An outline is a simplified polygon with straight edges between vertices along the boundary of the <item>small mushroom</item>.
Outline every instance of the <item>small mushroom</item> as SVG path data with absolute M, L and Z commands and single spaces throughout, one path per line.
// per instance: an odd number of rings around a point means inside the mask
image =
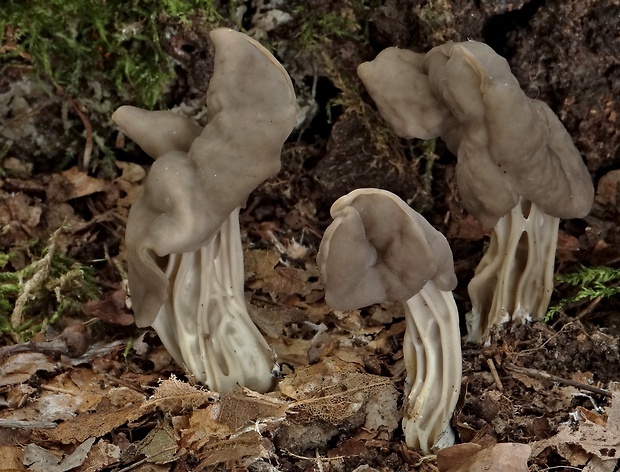
M 152 325 L 175 360 L 188 368 L 197 380 L 220 392 L 227 392 L 238 384 L 260 391 L 267 391 L 273 384 L 274 355 L 248 314 L 244 296 L 243 258 L 238 219 L 239 210 L 254 187 L 279 171 L 281 147 L 294 125 L 296 117 L 295 95 L 289 76 L 271 54 L 257 42 L 242 33 L 222 28 L 209 33 L 215 46 L 215 69 L 207 92 L 208 124 L 202 129 L 190 121 L 168 111 L 150 112 L 123 106 L 113 114 L 113 120 L 155 160 L 142 189 L 131 208 L 127 222 L 126 241 L 129 286 L 137 325 L 142 327 Z
M 450 420 L 460 392 L 462 365 L 458 312 L 451 292 L 457 285 L 451 250 L 444 236 L 394 194 L 379 189 L 358 189 L 337 200 L 331 207 L 331 214 L 334 220 L 325 232 L 317 258 L 327 302 L 333 309 L 350 310 L 376 303 L 391 301 L 403 302 L 407 325 L 403 346 L 403 353 L 407 374 L 403 424 L 407 445 L 427 453 L 454 444 L 454 434 L 450 426 Z
M 568 133 L 556 116 L 545 103 L 526 97 L 505 60 L 484 43 L 469 41 L 461 43 L 448 43 L 433 49 L 425 55 L 395 48 L 385 49 L 375 60 L 359 65 L 358 74 L 383 117 L 402 137 L 427 139 L 441 136 L 458 159 L 456 174 L 459 193 L 465 208 L 484 225 L 494 228 L 490 245 L 468 288 L 472 302 L 472 312 L 467 315 L 469 341 L 486 342 L 493 327 L 511 318 L 517 320 L 542 319 L 546 313 L 553 286 L 553 271 L 559 219 L 584 217 L 592 205 L 594 191 L 590 175 Z

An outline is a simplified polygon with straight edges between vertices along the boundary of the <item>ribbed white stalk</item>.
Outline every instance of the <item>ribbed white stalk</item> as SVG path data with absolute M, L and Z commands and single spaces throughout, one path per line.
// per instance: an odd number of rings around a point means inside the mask
M 511 319 L 521 322 L 532 320 L 542 320 L 547 310 L 553 287 L 553 275 L 559 223 L 559 219 L 545 214 L 536 204 L 523 200 L 508 214 L 499 220 L 492 233 L 489 247 L 476 270 L 468 288 L 472 304 L 472 311 L 466 315 L 468 335 L 468 342 L 483 343 L 488 340 L 491 329 Z
M 267 343 L 250 318 L 244 298 L 244 268 L 237 209 L 229 217 L 212 240 L 194 253 L 174 254 L 169 256 L 165 274 L 169 280 L 167 301 L 162 307 L 153 325 L 163 343 L 177 363 L 185 365 L 198 381 L 221 393 L 226 393 L 239 384 L 260 392 L 267 391 L 273 384 L 274 356 Z
M 426 454 L 453 444 L 455 439 L 450 423 L 451 418 L 458 399 L 461 384 L 462 368 L 461 343 L 458 312 L 452 293 L 439 290 L 433 281 L 429 281 L 419 293 L 405 303 L 406 321 L 407 325 L 403 348 L 407 377 L 407 394 L 404 407 L 403 427 L 407 445 L 412 448 L 419 449 Z

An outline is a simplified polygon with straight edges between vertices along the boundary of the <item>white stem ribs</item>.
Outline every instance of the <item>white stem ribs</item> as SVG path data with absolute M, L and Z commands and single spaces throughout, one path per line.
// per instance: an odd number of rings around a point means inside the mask
M 267 391 L 273 384 L 274 355 L 249 316 L 244 297 L 243 254 L 241 244 L 237 208 L 224 223 L 215 237 L 196 252 L 170 255 L 166 271 L 169 294 L 155 321 L 152 325 L 177 363 L 185 365 L 198 381 L 205 383 L 212 389 L 224 394 L 239 384 L 260 392 Z
M 426 453 L 452 445 L 456 439 L 449 423 L 459 396 L 462 372 L 462 362 L 458 312 L 452 293 L 439 290 L 433 281 L 429 281 L 420 292 L 405 303 L 406 319 L 407 326 L 404 343 L 404 357 L 407 373 L 407 395 L 404 407 L 403 428 L 408 446 L 421 450 Z
M 472 311 L 466 315 L 469 342 L 482 343 L 487 341 L 493 328 L 511 319 L 520 322 L 531 320 L 542 320 L 547 310 L 553 287 L 553 273 L 559 223 L 559 219 L 545 214 L 536 204 L 523 200 L 508 214 L 499 220 L 491 236 L 490 246 L 481 261 L 468 287 L 469 294 L 472 302 Z

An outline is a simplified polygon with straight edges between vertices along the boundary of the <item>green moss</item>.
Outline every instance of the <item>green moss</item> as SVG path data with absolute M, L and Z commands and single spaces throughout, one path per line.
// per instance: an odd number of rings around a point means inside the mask
M 558 275 L 556 278 L 557 282 L 579 288 L 576 294 L 572 296 L 564 298 L 556 305 L 550 308 L 545 317 L 545 321 L 548 321 L 557 313 L 572 304 L 584 301 L 593 301 L 596 299 L 602 299 L 610 297 L 620 293 L 620 269 L 616 269 L 608 267 L 596 267 L 592 268 L 582 267 L 577 270 L 570 273 Z
M 13 338 L 14 341 L 24 341 L 43 330 L 48 323 L 54 323 L 63 315 L 77 315 L 86 301 L 98 298 L 102 290 L 93 269 L 70 258 L 56 250 L 55 234 L 46 248 L 42 248 L 38 244 L 29 249 L 33 254 L 33 261 L 22 269 L 16 271 L 6 270 L 12 255 L 0 253 L 0 332 Z M 19 312 L 19 322 L 15 323 L 15 311 Z
M 360 36 L 361 28 L 352 11 L 341 12 L 337 13 L 331 12 L 315 12 L 307 11 L 305 7 L 301 6 L 294 9 L 293 14 L 303 18 L 297 38 L 301 48 L 311 48 L 328 41 L 333 38 L 346 38 L 356 40 L 360 40 Z
M 155 105 L 173 76 L 170 60 L 164 55 L 160 42 L 161 35 L 160 20 L 168 16 L 178 17 L 187 22 L 188 15 L 201 10 L 207 22 L 217 23 L 220 18 L 212 0 L 33 0 L 9 0 L 4 2 L 0 22 L 0 44 L 9 45 L 0 56 L 1 63 L 32 61 L 37 73 L 57 87 L 62 87 L 73 97 L 90 96 L 89 83 L 96 82 L 105 87 L 114 87 L 122 99 L 150 108 Z

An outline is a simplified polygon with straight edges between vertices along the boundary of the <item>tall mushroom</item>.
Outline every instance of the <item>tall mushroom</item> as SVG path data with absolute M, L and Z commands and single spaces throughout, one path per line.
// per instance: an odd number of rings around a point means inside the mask
M 239 384 L 264 392 L 272 386 L 274 363 L 272 352 L 249 316 L 244 297 L 243 257 L 239 231 L 238 213 L 251 191 L 264 180 L 278 172 L 282 145 L 294 126 L 296 115 L 296 101 L 291 81 L 285 70 L 265 48 L 244 34 L 228 29 L 215 29 L 210 35 L 215 47 L 215 69 L 207 92 L 208 123 L 203 130 L 189 120 L 167 111 L 149 112 L 130 107 L 121 107 L 113 114 L 113 120 L 155 160 L 140 192 L 130 210 L 126 233 L 126 251 L 129 269 L 128 280 L 137 326 L 152 325 L 175 360 L 188 368 L 197 380 L 220 392 L 227 392 Z
M 337 310 L 349 310 L 386 301 L 398 301 L 404 304 L 407 327 L 403 347 L 404 358 L 407 374 L 403 424 L 407 445 L 427 453 L 454 444 L 454 434 L 450 426 L 450 420 L 459 395 L 462 368 L 458 312 L 451 292 L 457 284 L 453 263 L 452 253 L 446 239 L 421 216 L 394 194 L 379 189 L 358 189 L 338 199 L 331 207 L 331 214 L 334 220 L 326 231 L 320 246 L 317 262 L 325 288 L 325 297 L 328 304 Z
M 468 287 L 473 310 L 467 315 L 468 339 L 474 342 L 486 342 L 493 327 L 506 320 L 541 320 L 546 313 L 553 285 L 553 271 L 559 219 L 583 217 L 589 212 L 593 199 L 592 181 L 579 153 L 561 122 L 545 103 L 528 98 L 523 92 L 505 60 L 484 43 L 470 41 L 461 43 L 448 43 L 434 48 L 425 55 L 395 48 L 384 49 L 373 61 L 359 65 L 358 74 L 383 117 L 401 137 L 428 139 L 442 136 L 450 151 L 458 156 L 456 171 L 459 193 L 465 208 L 484 225 L 493 228 L 490 245 Z

